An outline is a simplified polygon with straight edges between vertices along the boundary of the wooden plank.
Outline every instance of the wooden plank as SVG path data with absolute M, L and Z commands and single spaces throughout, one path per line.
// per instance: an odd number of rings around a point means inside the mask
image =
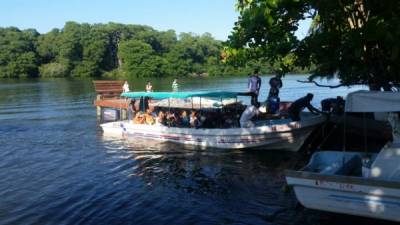
M 95 80 L 97 81 L 93 81 L 96 93 L 99 95 L 101 99 L 108 98 L 115 98 L 120 96 L 120 95 L 123 91 L 123 87 L 124 81 L 120 80 Z
M 96 92 L 110 92 L 111 93 L 112 92 L 117 93 L 121 93 L 122 91 L 122 89 L 118 89 L 112 88 L 114 89 L 96 89 Z
M 124 83 L 124 81 L 122 80 L 96 80 L 92 82 L 95 84 L 114 84 L 123 85 Z
M 104 99 L 102 100 L 95 100 L 94 103 L 95 106 L 104 107 L 119 109 L 119 108 L 126 109 L 128 108 L 129 104 L 130 101 L 125 99 L 112 99 L 106 100 L 108 99 Z

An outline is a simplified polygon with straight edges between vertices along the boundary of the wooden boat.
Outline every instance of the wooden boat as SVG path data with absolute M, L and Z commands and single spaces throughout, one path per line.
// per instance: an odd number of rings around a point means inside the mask
M 362 151 L 357 152 L 324 151 L 314 153 L 308 165 L 299 171 L 286 171 L 286 178 L 288 185 L 293 186 L 297 198 L 304 207 L 314 209 L 333 212 L 388 220 L 400 222 L 400 132 L 399 126 L 400 96 L 400 92 L 376 92 L 360 91 L 358 92 L 350 93 L 346 101 L 346 112 L 390 112 L 388 119 L 392 127 L 393 133 L 393 141 L 386 144 L 378 154 L 367 153 Z
M 209 147 L 227 149 L 260 148 L 271 150 L 277 150 L 279 149 L 293 151 L 297 151 L 305 140 L 315 127 L 323 122 L 326 119 L 320 115 L 313 115 L 309 113 L 305 113 L 301 115 L 301 121 L 295 122 L 285 118 L 281 119 L 268 119 L 257 121 L 255 127 L 245 128 L 236 127 L 228 128 L 199 128 L 171 127 L 159 125 L 135 124 L 128 120 L 106 123 L 101 125 L 105 135 L 111 135 L 134 139 L 149 139 L 179 143 L 186 145 L 193 145 L 203 147 Z M 131 98 L 148 97 L 155 99 L 179 99 L 202 98 L 207 100 L 203 102 L 211 102 L 209 99 L 237 98 L 238 93 L 234 92 L 154 92 L 148 93 L 142 92 L 123 93 L 123 96 Z M 223 101 L 219 104 L 210 104 L 217 109 L 222 109 Z M 170 104 L 168 108 L 178 107 Z

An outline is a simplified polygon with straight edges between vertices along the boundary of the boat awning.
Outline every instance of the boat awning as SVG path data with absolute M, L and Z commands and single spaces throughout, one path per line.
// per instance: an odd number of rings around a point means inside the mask
M 177 98 L 183 99 L 184 98 L 198 97 L 219 98 L 235 98 L 237 97 L 239 93 L 235 92 L 215 91 L 200 91 L 196 92 L 126 92 L 121 94 L 122 97 L 135 98 L 145 97 L 149 97 L 155 99 Z
M 363 90 L 354 92 L 348 94 L 346 99 L 345 110 L 347 112 L 400 112 L 400 92 L 392 92 L 384 91 L 386 92 L 378 91 L 367 91 Z

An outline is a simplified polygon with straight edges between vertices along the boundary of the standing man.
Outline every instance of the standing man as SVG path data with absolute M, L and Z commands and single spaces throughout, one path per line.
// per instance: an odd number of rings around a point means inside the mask
M 125 81 L 122 88 L 123 88 L 123 92 L 129 92 L 130 90 L 129 85 L 127 80 L 125 80 Z
M 249 77 L 248 82 L 248 87 L 249 91 L 251 94 L 251 105 L 255 106 L 258 105 L 258 98 L 259 92 L 261 85 L 261 79 L 259 76 L 259 70 L 257 67 L 254 71 L 254 74 Z
M 279 89 L 283 87 L 282 80 L 277 76 L 275 76 L 271 78 L 269 82 L 270 86 L 270 90 L 269 93 L 268 98 L 273 97 L 279 97 Z
M 148 80 L 145 88 L 146 92 L 153 92 L 153 88 L 151 82 L 149 81 Z
M 279 90 L 282 86 L 282 81 L 278 76 L 274 76 L 269 80 L 270 88 L 269 93 L 267 98 L 268 108 L 270 113 L 275 114 L 279 109 L 280 100 L 279 95 Z
M 178 92 L 179 86 L 177 78 L 176 80 L 175 78 L 172 84 L 172 91 L 174 92 Z

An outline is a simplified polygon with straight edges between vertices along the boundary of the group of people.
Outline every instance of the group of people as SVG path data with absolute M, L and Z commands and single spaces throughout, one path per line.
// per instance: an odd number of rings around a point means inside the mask
M 249 127 L 254 126 L 251 119 L 264 112 L 267 112 L 273 114 L 278 112 L 280 103 L 279 92 L 280 88 L 283 86 L 282 81 L 279 76 L 272 77 L 269 81 L 270 88 L 267 99 L 262 105 L 258 102 L 258 97 L 260 92 L 261 86 L 261 80 L 259 70 L 255 68 L 253 75 L 250 75 L 248 82 L 248 90 L 250 94 L 251 98 L 251 105 L 248 106 L 242 114 L 240 118 L 240 123 L 242 127 Z M 296 100 L 290 105 L 287 111 L 289 117 L 294 121 L 300 121 L 300 113 L 306 108 L 312 113 L 316 114 L 325 113 L 329 113 L 340 114 L 344 112 L 344 108 L 345 102 L 341 96 L 337 96 L 337 98 L 331 98 L 325 99 L 321 101 L 321 106 L 322 110 L 315 108 L 311 103 L 313 99 L 314 95 L 312 93 L 308 93 L 307 95 Z
M 146 111 L 140 111 L 136 112 L 132 121 L 135 124 L 142 124 L 164 126 L 172 127 L 189 128 L 230 128 L 239 126 L 233 121 L 235 116 L 231 112 L 227 112 L 223 114 L 215 112 L 200 111 L 192 110 L 190 111 L 182 109 L 177 109 L 165 110 L 160 109 L 156 112 L 151 109 L 147 109 Z
M 174 79 L 171 86 L 173 92 L 178 92 L 179 88 L 178 80 L 176 79 Z M 148 80 L 145 87 L 145 91 L 148 92 L 153 92 L 153 87 L 151 82 L 149 81 Z M 130 89 L 128 81 L 125 81 L 122 87 L 124 93 L 125 92 L 130 92 Z
M 271 78 L 269 82 L 270 86 L 269 94 L 265 103 L 268 109 L 268 113 L 269 112 L 273 114 L 276 113 L 279 109 L 280 98 L 279 97 L 279 89 L 282 88 L 283 84 L 281 79 L 277 76 Z M 250 94 L 251 98 L 251 105 L 258 107 L 259 107 L 260 103 L 258 101 L 258 97 L 260 93 L 261 85 L 261 81 L 259 69 L 255 69 L 253 75 L 250 76 L 248 80 L 248 90 Z
M 251 97 L 251 105 L 247 106 L 240 115 L 226 112 L 217 114 L 210 112 L 204 112 L 192 110 L 190 114 L 185 110 L 170 110 L 166 111 L 160 110 L 156 113 L 146 107 L 145 104 L 139 104 L 144 106 L 134 115 L 133 123 L 139 124 L 160 125 L 173 127 L 210 128 L 225 128 L 241 126 L 242 127 L 251 127 L 255 126 L 253 122 L 254 118 L 261 114 L 266 113 L 274 114 L 278 112 L 280 104 L 279 92 L 282 87 L 282 81 L 279 76 L 272 77 L 269 81 L 270 88 L 267 99 L 264 103 L 260 104 L 258 98 L 261 87 L 261 80 L 259 70 L 255 68 L 254 74 L 249 77 L 248 82 L 248 90 Z M 331 113 L 340 114 L 344 112 L 344 100 L 340 95 L 336 98 L 329 98 L 321 101 L 322 110 L 315 108 L 311 103 L 314 96 L 312 93 L 308 93 L 307 95 L 296 100 L 292 103 L 287 110 L 287 116 L 293 121 L 299 121 L 301 112 L 306 108 L 312 113 L 316 114 L 325 113 Z M 174 79 L 172 86 L 172 91 L 178 91 L 179 87 L 177 79 Z M 145 88 L 146 92 L 153 92 L 152 83 L 148 81 Z M 122 88 L 124 92 L 129 92 L 129 85 L 126 80 Z M 239 119 L 239 123 L 235 122 Z

